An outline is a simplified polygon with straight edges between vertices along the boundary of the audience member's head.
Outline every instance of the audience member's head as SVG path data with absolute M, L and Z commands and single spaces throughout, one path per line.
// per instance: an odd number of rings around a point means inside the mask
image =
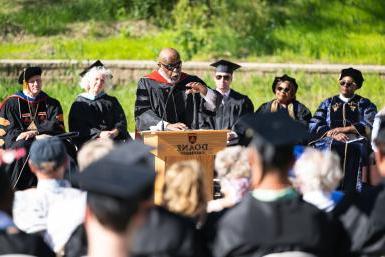
M 144 161 L 145 155 L 149 155 L 149 147 L 137 142 L 131 142 L 119 146 L 113 149 L 110 153 L 86 167 L 83 172 L 78 174 L 77 179 L 80 188 L 87 191 L 87 202 L 85 223 L 89 244 L 89 255 L 92 256 L 97 251 L 103 250 L 99 244 L 110 238 L 114 241 L 115 246 L 120 245 L 126 253 L 129 251 L 129 238 L 134 227 L 136 227 L 143 216 L 142 213 L 147 210 L 152 200 L 155 173 L 148 163 Z M 119 249 L 109 249 L 110 251 L 114 250 L 113 256 Z
M 294 166 L 294 171 L 295 175 L 294 184 L 299 188 L 302 193 L 308 192 L 319 191 L 328 193 L 334 190 L 339 184 L 343 176 L 338 155 L 328 150 L 322 151 L 312 148 L 307 148 L 304 152 L 299 158 L 296 162 Z
M 266 176 L 273 175 L 275 179 L 279 178 L 283 184 L 288 182 L 288 172 L 294 163 L 293 146 L 303 140 L 307 137 L 307 131 L 305 126 L 298 122 L 292 119 L 288 115 L 278 112 L 273 113 L 259 114 L 249 116 L 244 121 L 248 128 L 246 131 L 246 135 L 253 138 L 249 145 L 249 162 L 251 167 L 252 173 L 251 183 L 254 188 L 258 187 L 264 180 Z
M 230 146 L 218 152 L 215 159 L 215 169 L 217 173 L 217 177 L 219 180 L 221 188 L 222 198 L 210 201 L 207 210 L 208 212 L 219 211 L 224 208 L 227 208 L 232 206 L 239 202 L 249 189 L 251 172 L 249 163 L 248 161 L 247 148 L 240 146 Z
M 106 155 L 114 148 L 114 144 L 113 140 L 109 139 L 105 138 L 107 139 L 99 139 L 90 141 L 84 144 L 80 150 L 77 155 L 78 166 L 80 172 L 93 162 L 98 160 Z
M 83 88 L 86 92 L 96 96 L 97 95 L 102 92 L 106 89 L 108 89 L 112 87 L 112 72 L 108 69 L 98 60 L 92 64 L 88 67 L 81 73 L 80 74 L 82 77 L 80 83 L 81 88 Z
M 61 179 L 63 178 L 68 159 L 66 149 L 64 145 L 61 140 L 57 137 L 50 137 L 34 141 L 30 149 L 29 161 L 29 165 L 32 172 L 36 175 L 38 179 L 46 178 L 50 178 Z
M 193 160 L 189 161 L 184 161 L 175 163 L 166 171 L 163 192 L 163 201 L 162 205 L 167 209 L 173 212 L 199 220 L 205 214 L 207 201 L 204 178 L 204 175 L 202 167 L 197 161 Z

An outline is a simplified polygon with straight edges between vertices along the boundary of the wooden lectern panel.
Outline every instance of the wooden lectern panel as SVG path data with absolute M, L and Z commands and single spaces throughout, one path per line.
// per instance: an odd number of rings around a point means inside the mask
M 155 169 L 157 173 L 157 176 L 155 184 L 155 204 L 161 204 L 165 172 L 174 162 L 186 160 L 198 160 L 203 167 L 207 194 L 209 201 L 213 196 L 214 157 L 216 153 L 226 147 L 226 139 L 228 130 L 193 130 L 189 131 L 169 131 L 147 132 L 141 132 L 145 143 L 157 148 L 151 152 L 155 155 Z

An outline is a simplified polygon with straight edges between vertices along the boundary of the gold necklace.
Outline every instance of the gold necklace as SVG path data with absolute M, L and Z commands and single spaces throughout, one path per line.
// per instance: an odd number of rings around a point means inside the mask
M 32 109 L 28 100 L 27 101 L 27 102 L 32 121 L 31 122 L 27 128 L 27 130 L 37 130 L 37 127 L 35 121 L 38 111 L 39 105 L 39 103 L 38 103 L 34 114 L 33 115 Z

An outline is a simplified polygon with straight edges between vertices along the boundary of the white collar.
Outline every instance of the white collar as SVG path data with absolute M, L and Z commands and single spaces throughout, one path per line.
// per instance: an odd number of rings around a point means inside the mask
M 328 212 L 334 209 L 335 204 L 331 197 L 331 193 L 328 193 L 320 191 L 310 191 L 312 192 L 307 192 L 303 194 L 303 198 L 305 201 L 314 205 L 320 209 L 325 211 Z
M 340 99 L 344 102 L 346 103 L 350 101 L 355 95 L 353 95 L 353 96 L 349 98 L 345 97 L 341 94 L 339 95 L 339 99 Z
M 11 227 L 15 226 L 10 216 L 6 213 L 0 210 L 0 230 L 3 230 L 9 227 Z
M 87 92 L 83 93 L 82 93 L 79 95 L 87 99 L 92 100 L 96 100 L 106 94 L 105 92 L 102 92 L 96 95 L 91 94 Z
M 223 93 L 219 90 L 217 89 L 215 90 L 220 93 L 221 93 L 224 98 L 228 98 L 230 94 L 231 89 L 230 88 L 227 92 Z
M 53 189 L 61 187 L 70 187 L 70 183 L 66 180 L 62 179 L 41 179 L 38 181 L 37 188 L 38 189 Z

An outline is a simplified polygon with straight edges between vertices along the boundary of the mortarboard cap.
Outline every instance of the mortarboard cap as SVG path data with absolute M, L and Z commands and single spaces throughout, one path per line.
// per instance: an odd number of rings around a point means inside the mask
M 281 112 L 275 112 L 271 113 L 260 113 L 252 115 L 248 115 L 246 118 L 241 120 L 244 124 L 246 128 L 246 136 L 250 137 L 257 138 L 262 141 L 275 147 L 294 145 L 303 141 L 308 138 L 308 133 L 306 127 L 302 124 L 294 120 L 285 113 Z
M 94 67 L 105 67 L 103 63 L 99 60 L 96 61 L 86 68 L 80 73 L 78 74 L 82 77 L 90 70 Z
M 42 69 L 40 67 L 34 66 L 36 67 L 30 67 L 24 68 L 20 75 L 19 74 L 18 82 L 19 84 L 23 84 L 24 80 L 27 81 L 32 77 L 36 75 L 41 75 L 42 73 Z
M 65 147 L 62 141 L 57 137 L 54 136 L 52 137 L 36 140 L 32 144 L 30 150 L 30 159 L 33 164 L 39 166 L 43 163 L 48 162 L 54 162 L 56 166 L 61 165 L 65 161 L 67 156 L 67 152 Z
M 339 79 L 340 81 L 343 77 L 348 76 L 352 77 L 355 83 L 357 84 L 358 88 L 362 88 L 361 87 L 363 83 L 364 79 L 362 75 L 361 71 L 358 70 L 350 67 L 351 68 L 343 69 L 342 68 L 341 73 Z
M 289 81 L 294 87 L 294 91 L 296 92 L 298 88 L 298 85 L 295 79 L 291 77 L 286 74 L 282 75 L 284 76 L 279 77 L 275 77 L 275 78 L 272 84 L 272 89 L 273 93 L 275 93 L 275 89 L 278 83 L 278 82 Z
M 151 148 L 135 141 L 130 141 L 129 143 L 125 143 L 114 149 L 107 155 L 86 167 L 83 172 L 76 175 L 76 179 L 81 189 L 90 192 L 123 199 L 131 199 L 140 197 L 144 190 L 152 186 L 155 178 L 155 171 L 149 164 L 141 162 L 148 155 L 150 155 L 149 150 Z
M 233 63 L 229 61 L 225 60 L 221 59 L 223 60 L 220 60 L 209 65 L 215 67 L 216 67 L 216 72 L 220 72 L 231 73 L 237 69 L 241 67 L 240 65 Z

